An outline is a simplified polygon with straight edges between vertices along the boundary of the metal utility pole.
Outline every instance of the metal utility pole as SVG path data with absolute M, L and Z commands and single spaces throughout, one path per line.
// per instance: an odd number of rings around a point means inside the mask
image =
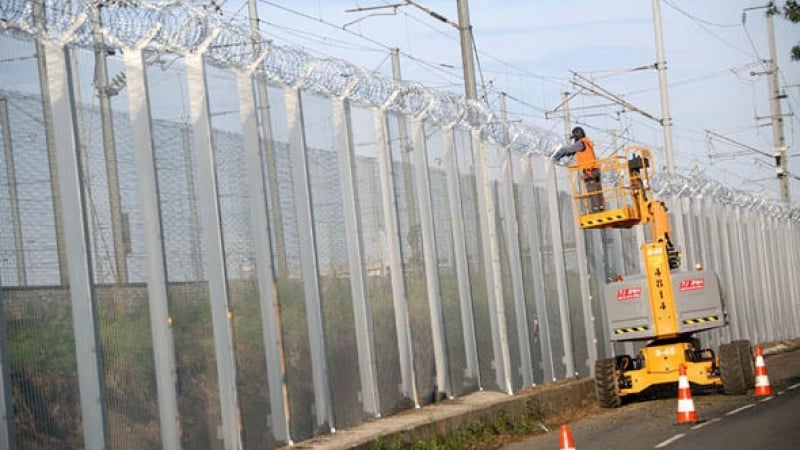
M 427 13 L 432 17 L 459 30 L 461 51 L 465 90 L 465 98 L 473 100 L 477 100 L 477 92 L 473 53 L 472 29 L 469 17 L 469 10 L 467 0 L 457 0 L 458 23 L 456 24 L 442 15 L 412 0 L 405 0 L 405 3 L 399 3 L 368 7 L 362 7 L 345 10 L 345 12 L 371 12 L 380 9 L 384 9 L 391 8 L 396 11 L 398 7 L 407 6 L 412 6 Z M 376 14 L 369 15 L 352 21 L 344 25 L 344 28 L 366 18 Z
M 187 193 L 189 209 L 189 219 L 188 223 L 192 265 L 194 272 L 194 281 L 200 281 L 204 279 L 204 274 L 202 261 L 202 257 L 200 253 L 200 242 L 198 228 L 198 218 L 196 192 L 194 181 L 193 166 L 191 158 L 191 139 L 189 126 L 182 126 L 182 146 L 186 175 Z
M 24 251 L 24 246 L 21 226 L 15 167 L 7 102 L 6 97 L 0 97 L 0 131 L 3 137 L 3 144 L 9 197 L 15 250 L 15 258 L 17 273 L 17 282 L 18 286 L 27 286 L 26 271 L 26 265 Z
M 668 96 L 668 87 L 666 71 L 666 62 L 664 56 L 662 29 L 661 23 L 660 4 L 660 0 L 652 0 L 653 17 L 657 58 L 656 64 L 659 76 L 659 82 L 661 105 L 661 121 L 664 131 L 664 140 L 668 173 L 673 174 L 675 171 L 672 140 L 672 130 L 671 119 Z
M 405 195 L 412 199 L 414 194 L 413 186 L 411 165 L 409 153 L 415 149 L 410 143 L 408 137 L 408 132 L 406 118 L 403 114 L 397 116 L 401 161 L 403 165 L 403 183 Z M 391 48 L 391 57 L 393 80 L 398 82 L 402 81 L 398 48 Z M 418 230 L 419 224 L 416 215 L 416 208 L 411 207 L 406 208 L 408 216 L 408 226 L 410 230 Z M 419 261 L 419 246 L 411 245 L 412 256 L 412 260 Z
M 279 276 L 287 272 L 287 261 L 283 230 L 282 212 L 276 164 L 276 155 L 271 124 L 269 104 L 266 81 L 262 70 L 260 66 L 256 73 L 257 78 L 255 82 L 260 110 L 260 121 L 265 162 L 267 167 L 267 177 L 269 185 L 270 207 L 272 214 L 272 228 L 275 236 L 276 260 L 276 271 Z M 259 30 L 259 20 L 256 0 L 248 0 L 248 10 L 254 55 L 260 55 L 262 51 L 261 38 Z
M 570 142 L 572 133 L 570 128 L 571 124 L 570 125 L 571 120 L 569 106 L 570 92 L 562 92 L 562 101 L 564 124 L 564 129 L 566 142 Z
M 477 96 L 476 79 L 474 65 L 472 36 L 468 5 L 467 0 L 457 0 L 458 16 L 458 26 L 460 37 L 461 50 L 465 89 L 465 95 L 467 99 L 477 100 Z
M 116 148 L 115 144 L 110 96 L 103 36 L 100 30 L 101 25 L 100 10 L 103 4 L 99 4 L 92 8 L 93 42 L 95 62 L 95 85 L 98 93 L 102 128 L 102 138 L 105 158 L 112 236 L 114 249 L 116 274 L 115 283 L 127 283 L 128 279 L 127 258 L 127 252 L 124 232 L 118 172 Z
M 499 101 L 499 105 L 500 109 L 501 117 L 502 120 L 507 122 L 508 120 L 507 109 L 507 93 L 505 92 L 500 92 Z
M 60 285 L 65 286 L 69 285 L 62 213 L 62 204 L 59 177 L 57 166 L 56 142 L 53 129 L 54 123 L 52 115 L 52 103 L 49 92 L 49 76 L 47 70 L 45 47 L 41 39 L 37 39 L 35 44 L 39 77 L 40 90 L 42 98 L 45 140 L 48 154 L 48 160 L 55 227 L 56 249 L 57 254 Z M 45 0 L 36 0 L 32 6 L 32 13 L 34 20 L 38 26 L 45 26 Z
M 772 125 L 774 153 L 776 165 L 776 172 L 778 180 L 781 200 L 787 205 L 791 205 L 788 171 L 788 155 L 785 141 L 781 100 L 785 96 L 781 95 L 778 79 L 778 71 L 776 47 L 773 20 L 773 14 L 772 10 L 768 10 L 766 15 L 770 54 L 770 58 L 767 62 L 767 68 L 769 91 L 770 105 Z

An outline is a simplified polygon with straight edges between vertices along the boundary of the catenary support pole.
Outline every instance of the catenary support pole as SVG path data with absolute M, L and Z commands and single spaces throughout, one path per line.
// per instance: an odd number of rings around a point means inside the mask
M 102 141 L 104 152 L 109 205 L 109 211 L 115 262 L 113 274 L 115 283 L 128 283 L 127 255 L 120 190 L 117 156 L 111 105 L 111 94 L 108 81 L 105 44 L 100 28 L 102 24 L 100 16 L 101 3 L 89 9 L 91 16 L 95 69 L 94 73 L 95 77 L 94 82 L 99 100 Z
M 259 109 L 259 121 L 261 132 L 261 144 L 264 149 L 264 157 L 267 170 L 267 179 L 269 190 L 270 211 L 272 216 L 272 231 L 275 238 L 276 264 L 275 268 L 279 277 L 287 274 L 287 261 L 286 248 L 283 229 L 283 209 L 280 201 L 280 197 L 276 155 L 271 122 L 271 113 L 265 76 L 260 63 L 255 78 L 258 105 Z M 260 23 L 256 0 L 248 0 L 248 10 L 254 55 L 259 55 L 264 51 L 259 27 Z
M 472 27 L 470 21 L 468 4 L 468 0 L 457 0 L 458 17 L 460 40 L 462 61 L 464 77 L 465 91 L 466 98 L 472 100 L 477 100 L 477 92 L 473 53 Z
M 0 98 L 0 132 L 3 137 L 4 158 L 6 169 L 7 185 L 10 204 L 10 208 L 14 246 L 15 261 L 17 276 L 17 286 L 27 286 L 26 269 L 26 265 L 19 207 L 19 202 L 16 177 L 16 171 L 9 119 L 8 106 L 7 98 Z
M 661 120 L 664 131 L 664 139 L 666 159 L 668 173 L 673 174 L 675 170 L 673 151 L 672 134 L 672 122 L 669 105 L 667 76 L 666 72 L 667 68 L 664 53 L 660 5 L 660 0 L 652 0 L 653 18 L 655 34 L 655 40 L 657 59 L 656 65 L 658 70 L 661 107 Z
M 787 205 L 791 205 L 791 199 L 789 186 L 788 159 L 787 149 L 784 132 L 784 124 L 781 103 L 782 96 L 780 90 L 778 79 L 778 71 L 776 46 L 773 19 L 774 14 L 768 11 L 766 15 L 767 27 L 767 31 L 769 42 L 770 58 L 767 62 L 768 81 L 771 117 L 772 123 L 774 156 L 776 163 L 776 172 L 778 180 L 781 200 Z

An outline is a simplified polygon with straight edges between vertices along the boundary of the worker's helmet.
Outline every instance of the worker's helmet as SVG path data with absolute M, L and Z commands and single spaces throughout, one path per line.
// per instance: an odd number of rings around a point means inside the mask
M 585 137 L 586 137 L 586 135 L 584 131 L 580 126 L 573 128 L 572 131 L 571 135 L 574 141 L 577 141 Z

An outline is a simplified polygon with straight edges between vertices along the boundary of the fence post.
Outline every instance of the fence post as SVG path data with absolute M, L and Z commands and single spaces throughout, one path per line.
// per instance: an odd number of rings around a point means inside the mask
M 216 357 L 222 421 L 222 432 L 226 448 L 230 450 L 242 449 L 241 420 L 239 412 L 236 382 L 236 366 L 233 346 L 232 313 L 230 309 L 220 211 L 208 98 L 208 92 L 205 75 L 204 52 L 217 33 L 213 33 L 197 48 L 185 55 L 187 85 L 190 101 L 191 122 L 193 126 L 194 142 L 197 149 L 197 175 L 202 181 L 199 185 L 199 198 L 204 207 L 201 220 L 207 266 L 207 274 Z
M 238 84 L 240 119 L 242 123 L 243 141 L 246 159 L 250 217 L 255 246 L 254 251 L 257 276 L 263 340 L 265 349 L 270 401 L 270 412 L 273 434 L 276 439 L 292 445 L 289 422 L 289 405 L 285 366 L 285 357 L 281 343 L 281 323 L 279 315 L 275 269 L 271 256 L 269 227 L 263 167 L 263 154 L 259 145 L 259 140 L 255 100 L 253 96 L 253 86 L 252 71 L 238 73 L 237 86 Z
M 737 245 L 737 254 L 735 255 L 742 263 L 737 265 L 739 268 L 739 276 L 735 278 L 741 283 L 741 289 L 744 307 L 741 325 L 747 331 L 746 336 L 755 342 L 760 342 L 760 330 L 756 320 L 754 300 L 752 302 L 754 291 L 753 285 L 748 272 L 751 265 L 743 263 L 749 260 L 752 242 L 749 235 L 749 226 L 746 213 L 741 205 L 736 205 L 735 214 L 733 221 L 733 228 Z
M 559 194 L 554 164 L 548 160 L 545 166 L 548 194 L 548 213 L 550 221 L 551 236 L 554 261 L 554 267 L 556 278 L 556 286 L 558 301 L 564 357 L 563 361 L 565 368 L 565 377 L 570 378 L 576 376 L 574 352 L 573 348 L 571 320 L 568 295 L 565 263 L 559 201 Z
M 15 437 L 15 417 L 12 399 L 12 395 L 11 382 L 9 370 L 7 328 L 6 329 L 5 310 L 3 298 L 2 280 L 0 277 L 0 418 L 2 418 L 2 422 L 0 422 L 0 448 L 7 449 L 12 449 L 16 448 Z
M 760 280 L 760 276 L 757 268 L 759 264 L 757 244 L 756 227 L 754 223 L 753 214 L 751 210 L 746 208 L 742 208 L 741 215 L 742 232 L 741 239 L 743 248 L 742 253 L 742 261 L 754 262 L 748 265 L 752 270 L 754 277 L 748 276 L 752 274 L 745 273 L 744 279 L 747 285 L 747 302 L 750 306 L 750 316 L 753 329 L 753 337 L 755 342 L 762 342 L 767 340 L 761 317 L 762 313 L 760 301 L 765 296 L 757 284 Z
M 595 329 L 596 336 L 599 336 L 600 342 L 596 348 L 603 349 L 602 353 L 598 352 L 597 358 L 600 359 L 600 353 L 604 359 L 612 356 L 614 352 L 613 345 L 608 332 L 608 320 L 606 310 L 604 293 L 607 280 L 609 274 L 609 270 L 604 264 L 604 254 L 607 250 L 604 240 L 607 235 L 607 230 L 602 229 L 600 230 L 590 230 L 588 234 L 589 244 L 589 252 L 587 257 L 590 261 L 595 276 L 597 291 L 597 298 L 591 298 L 595 305 L 593 311 L 594 317 L 593 322 Z M 597 331 L 597 320 L 599 314 L 599 331 Z M 590 366 L 591 374 L 594 375 L 594 367 Z
M 376 139 L 380 148 L 378 159 L 382 196 L 383 210 L 389 257 L 389 269 L 391 277 L 395 322 L 401 371 L 402 393 L 414 402 L 415 407 L 420 407 L 419 396 L 416 384 L 410 321 L 410 316 L 404 280 L 396 193 L 389 135 L 388 114 L 386 110 L 381 108 L 375 108 L 374 113 Z
M 450 379 L 450 371 L 444 327 L 444 318 L 438 269 L 438 257 L 435 239 L 429 177 L 427 144 L 425 140 L 424 127 L 421 119 L 414 117 L 412 121 L 412 140 L 415 153 L 413 164 L 415 175 L 417 201 L 420 212 L 420 221 L 428 299 L 431 321 L 431 328 L 435 361 L 437 394 L 442 393 L 449 397 L 453 395 Z
M 780 339 L 782 336 L 782 328 L 778 312 L 779 300 L 783 298 L 780 294 L 780 290 L 781 286 L 776 272 L 778 251 L 775 247 L 775 242 L 776 218 L 774 212 L 770 211 L 762 215 L 762 244 L 764 248 L 764 267 L 765 273 L 764 282 L 767 293 L 768 291 L 767 314 L 767 327 L 772 334 L 770 340 Z
M 455 136 L 453 127 L 445 127 L 442 131 L 442 135 L 447 183 L 449 207 L 453 237 L 454 255 L 458 285 L 463 335 L 465 350 L 467 377 L 473 379 L 480 388 L 481 384 L 476 340 L 472 293 L 470 287 L 470 279 L 466 245 L 462 203 L 461 188 L 459 180 L 458 157 L 456 153 Z
M 64 44 L 56 41 L 43 41 L 48 77 L 47 89 L 51 107 L 50 116 L 59 119 L 53 121 L 54 146 L 58 176 L 63 226 L 62 231 L 65 245 L 69 288 L 72 301 L 72 311 L 80 392 L 84 445 L 88 449 L 107 449 L 107 422 L 105 414 L 105 391 L 103 380 L 101 345 L 98 332 L 96 296 L 94 288 L 89 235 L 88 236 L 83 172 L 77 148 L 74 120 L 75 99 L 71 90 L 71 71 Z
M 519 348 L 520 365 L 517 369 L 522 379 L 523 386 L 533 385 L 533 379 L 529 333 L 527 322 L 528 313 L 526 308 L 521 263 L 519 232 L 515 193 L 515 179 L 511 149 L 505 148 L 501 150 L 503 155 L 502 171 L 504 178 L 501 182 L 503 188 L 502 193 L 503 200 L 502 204 L 508 255 L 508 262 L 510 270 L 514 299 L 517 334 L 517 340 Z
M 768 281 L 769 274 L 767 266 L 768 257 L 767 242 L 768 237 L 765 235 L 766 219 L 762 211 L 750 211 L 750 215 L 754 218 L 753 230 L 754 246 L 755 250 L 753 254 L 756 258 L 759 276 L 758 277 L 757 291 L 752 300 L 759 299 L 756 306 L 757 314 L 763 335 L 763 339 L 769 341 L 774 340 L 774 331 L 771 325 L 771 306 L 772 298 L 770 284 Z
M 733 243 L 730 236 L 728 225 L 730 210 L 730 205 L 715 205 L 715 209 L 712 213 L 713 226 L 714 230 L 713 233 L 719 236 L 719 263 L 717 267 L 723 281 L 723 291 L 727 306 L 730 331 L 729 335 L 734 339 L 740 339 L 742 336 L 739 326 L 739 322 L 741 294 L 735 287 L 733 268 L 732 248 Z
M 293 190 L 295 201 L 301 262 L 309 337 L 317 426 L 335 431 L 334 413 L 326 355 L 326 348 L 321 300 L 315 230 L 313 224 L 307 149 L 305 141 L 305 129 L 303 119 L 301 93 L 299 89 L 294 87 L 286 87 L 284 97 L 290 145 Z
M 796 216 L 787 220 L 787 230 L 786 232 L 788 245 L 786 247 L 788 260 L 785 267 L 796 267 L 800 266 L 800 218 Z M 800 332 L 800 280 L 795 276 L 790 276 L 791 289 L 788 299 L 791 303 L 790 307 L 792 314 L 787 319 L 791 325 L 790 332 L 792 336 L 797 336 Z
M 355 153 L 352 135 L 352 123 L 349 101 L 343 98 L 334 98 L 332 102 L 333 110 L 333 119 L 339 163 L 341 190 L 344 208 L 344 217 L 354 317 L 354 324 L 356 331 L 362 404 L 365 412 L 380 418 L 380 401 L 376 368 L 376 359 L 373 330 L 373 322 L 371 306 L 368 301 L 368 289 L 365 270 L 361 218 L 357 185 Z
M 550 333 L 550 328 L 544 276 L 544 262 L 542 256 L 542 241 L 540 224 L 538 219 L 537 210 L 540 206 L 535 184 L 532 154 L 527 156 L 528 169 L 527 186 L 525 190 L 527 197 L 526 203 L 530 205 L 524 218 L 529 237 L 531 265 L 531 275 L 533 279 L 533 293 L 536 310 L 535 324 L 538 325 L 537 336 L 539 340 L 542 357 L 542 368 L 544 381 L 555 381 L 555 372 Z
M 482 244 L 486 282 L 486 291 L 489 308 L 490 322 L 493 346 L 494 364 L 497 384 L 499 388 L 509 394 L 513 394 L 513 388 L 511 380 L 510 355 L 508 344 L 507 328 L 503 297 L 501 264 L 499 251 L 498 228 L 496 221 L 497 216 L 493 193 L 493 184 L 490 172 L 488 155 L 485 144 L 481 139 L 479 131 L 473 130 L 471 134 L 471 141 L 475 171 Z
M 586 249 L 586 237 L 588 233 L 592 233 L 599 230 L 584 230 L 580 228 L 577 220 L 574 220 L 574 229 L 577 265 L 578 267 L 580 294 L 583 318 L 583 324 L 585 331 L 585 343 L 587 350 L 587 360 L 585 361 L 589 376 L 594 376 L 594 362 L 598 359 L 597 340 L 594 311 L 592 307 L 593 299 L 590 288 L 589 282 L 588 261 Z M 597 273 L 598 278 L 603 275 Z M 597 284 L 602 287 L 600 283 Z
M 177 404 L 176 386 L 177 382 L 175 354 L 168 299 L 166 265 L 163 243 L 161 210 L 159 204 L 159 193 L 155 159 L 146 75 L 142 54 L 145 41 L 133 48 L 125 48 L 123 53 L 127 83 L 130 117 L 136 163 L 138 188 L 145 240 L 148 299 L 152 335 L 162 443 L 164 449 L 180 449 L 180 419 Z

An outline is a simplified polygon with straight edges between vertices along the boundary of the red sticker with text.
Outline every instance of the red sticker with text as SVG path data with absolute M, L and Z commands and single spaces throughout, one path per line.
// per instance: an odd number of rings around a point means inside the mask
M 682 280 L 679 285 L 679 291 L 690 291 L 699 290 L 704 288 L 704 278 L 700 278 L 696 279 L 692 279 Z
M 634 300 L 640 298 L 641 294 L 641 287 L 625 287 L 627 288 L 622 288 L 618 290 L 617 295 L 617 301 Z

